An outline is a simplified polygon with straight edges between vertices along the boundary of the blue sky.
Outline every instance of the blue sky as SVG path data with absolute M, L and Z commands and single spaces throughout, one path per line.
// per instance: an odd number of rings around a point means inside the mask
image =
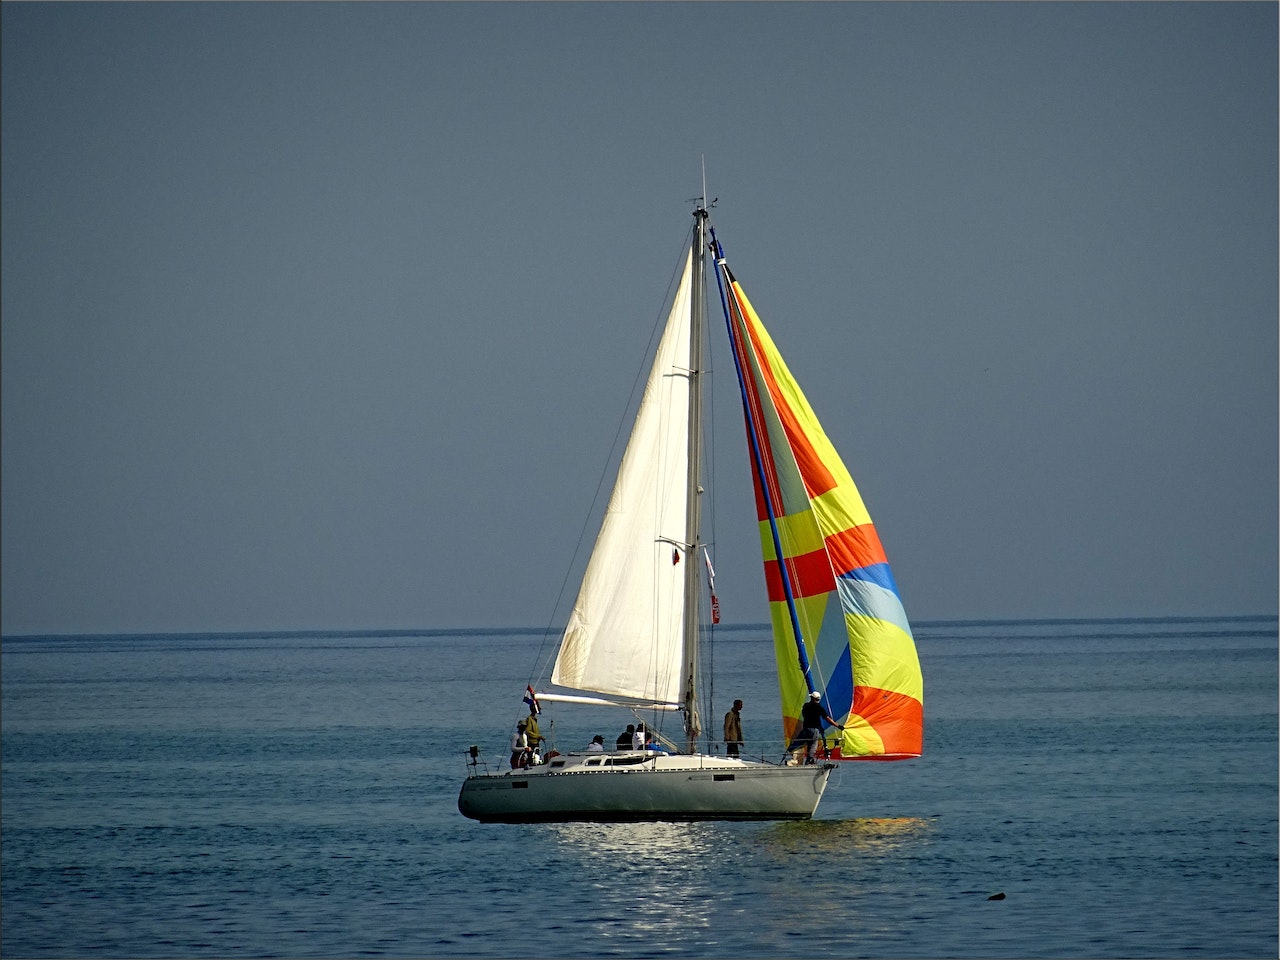
M 884 541 L 910 615 L 918 619 L 1272 613 L 1277 589 L 1277 7 L 1273 4 L 3 4 L 3 30 L 0 627 L 6 633 L 546 625 L 550 618 L 686 231 L 704 156 L 718 230 L 734 267 L 858 482 Z M 726 375 L 717 379 L 717 587 L 727 621 L 766 619 L 737 414 Z

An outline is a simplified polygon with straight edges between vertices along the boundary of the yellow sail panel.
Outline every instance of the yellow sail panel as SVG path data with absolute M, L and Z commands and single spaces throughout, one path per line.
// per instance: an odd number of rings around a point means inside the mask
M 885 751 L 884 741 L 868 721 L 856 715 L 850 715 L 843 724 L 843 729 L 838 731 L 838 745 L 833 749 L 839 752 L 840 758 L 848 758 L 883 755 Z
M 784 555 L 797 556 L 811 553 L 825 549 L 825 539 L 813 511 L 805 512 L 777 518 L 778 537 L 783 546 Z M 778 558 L 774 547 L 773 532 L 768 519 L 759 524 L 761 548 L 765 561 L 773 561 Z
M 881 620 L 845 613 L 846 628 L 850 637 L 856 637 L 857 642 L 853 644 L 852 668 L 855 676 L 868 678 L 864 686 L 873 687 L 888 693 L 897 693 L 919 700 L 923 699 L 923 685 L 914 643 L 911 635 L 895 625 Z
M 851 478 L 833 488 L 829 492 L 812 498 L 811 502 L 820 529 L 826 532 L 847 530 L 852 528 L 871 524 L 871 518 L 856 487 Z

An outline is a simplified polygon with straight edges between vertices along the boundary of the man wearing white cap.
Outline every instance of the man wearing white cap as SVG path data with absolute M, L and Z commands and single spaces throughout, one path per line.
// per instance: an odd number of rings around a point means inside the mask
M 821 705 L 821 693 L 813 691 L 801 709 L 801 729 L 788 750 L 793 752 L 804 747 L 804 764 L 813 764 L 819 741 L 821 740 L 824 721 L 834 726 L 839 726 L 826 712 Z

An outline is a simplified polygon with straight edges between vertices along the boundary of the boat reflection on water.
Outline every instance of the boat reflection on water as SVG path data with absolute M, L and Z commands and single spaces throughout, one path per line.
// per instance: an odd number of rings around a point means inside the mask
M 714 852 L 717 840 L 723 843 L 723 837 L 705 823 L 660 822 L 608 823 L 573 822 L 548 824 L 547 829 L 566 842 L 566 846 L 591 859 L 605 859 L 614 864 L 655 861 L 667 864 L 674 858 L 695 864 L 706 862 L 708 854 Z
M 598 899 L 593 902 L 595 912 L 590 922 L 593 936 L 627 954 L 660 941 L 670 948 L 691 944 L 705 945 L 711 937 L 712 911 L 709 906 L 717 893 L 717 873 L 724 867 L 724 858 L 717 852 L 727 839 L 715 823 L 701 822 L 577 823 L 549 823 L 543 827 L 564 842 L 560 847 L 563 858 L 576 861 L 580 875 L 590 882 Z
M 844 820 L 816 820 L 772 824 L 759 835 L 762 846 L 788 856 L 803 852 L 881 854 L 928 841 L 934 827 L 934 818 L 856 818 Z
M 806 937 L 846 937 L 847 931 L 810 929 L 798 904 L 819 904 L 855 900 L 867 892 L 865 874 L 929 841 L 936 827 L 932 818 L 863 818 L 857 819 L 725 824 L 721 822 L 554 823 L 540 826 L 559 840 L 554 857 L 558 868 L 571 870 L 589 885 L 593 899 L 591 916 L 580 921 L 602 945 L 602 953 L 649 951 L 658 943 L 678 955 L 728 955 L 737 930 L 764 922 L 756 946 L 774 955 L 794 955 L 795 945 L 789 938 L 797 923 L 806 924 Z
M 566 843 L 565 849 L 586 860 L 602 860 L 614 865 L 659 865 L 694 871 L 724 861 L 730 847 L 742 844 L 788 855 L 806 852 L 880 854 L 928 841 L 933 831 L 936 818 L 909 817 L 792 821 L 727 828 L 704 823 L 652 822 L 605 824 L 578 822 L 546 825 L 547 829 Z

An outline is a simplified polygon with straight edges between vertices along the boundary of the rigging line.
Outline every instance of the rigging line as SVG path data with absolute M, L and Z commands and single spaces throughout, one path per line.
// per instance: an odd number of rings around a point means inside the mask
M 742 362 L 736 349 L 734 359 L 742 396 L 745 416 L 748 422 L 747 431 L 753 462 L 760 485 L 761 494 L 769 524 L 798 656 L 798 662 L 809 692 L 815 691 L 804 639 L 799 620 L 788 565 L 784 557 L 777 522 L 777 514 L 764 466 L 758 431 L 759 426 L 754 420 Z M 735 337 L 728 298 L 732 292 L 725 289 L 731 276 L 715 231 L 711 228 L 712 245 L 717 267 L 716 274 L 731 345 L 740 342 Z M 734 307 L 741 318 L 744 329 L 746 325 L 740 305 L 734 295 Z M 749 345 L 742 343 L 743 350 Z
M 633 381 L 626 405 L 623 410 L 588 510 L 585 515 L 576 543 L 555 601 L 536 656 L 534 674 L 526 681 L 531 685 L 541 685 L 544 678 L 550 678 L 552 661 L 558 649 L 552 638 L 560 632 L 555 626 L 586 538 L 591 529 L 601 495 L 610 477 L 620 439 L 625 434 L 634 415 L 632 410 L 640 384 L 647 378 L 648 362 L 643 359 Z M 690 227 L 686 232 L 681 254 L 672 273 L 646 346 L 644 355 L 646 359 L 653 354 L 655 340 L 663 326 L 673 295 L 673 290 L 678 284 L 690 244 L 694 227 Z

